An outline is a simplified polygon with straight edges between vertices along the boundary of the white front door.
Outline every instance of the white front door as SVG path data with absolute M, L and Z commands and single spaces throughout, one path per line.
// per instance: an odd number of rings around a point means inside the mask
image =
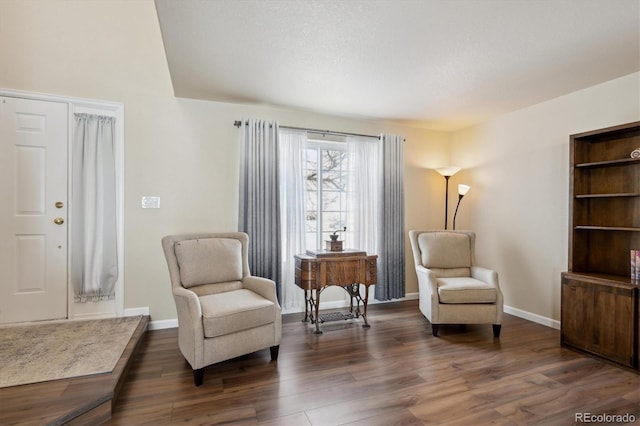
M 0 98 L 0 323 L 67 318 L 67 259 L 68 117 L 68 105 L 64 103 L 6 97 Z

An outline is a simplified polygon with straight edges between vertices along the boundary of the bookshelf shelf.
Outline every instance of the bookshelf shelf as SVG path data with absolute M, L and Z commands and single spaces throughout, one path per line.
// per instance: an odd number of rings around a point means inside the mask
M 575 226 L 574 230 L 592 230 L 613 231 L 636 232 L 640 232 L 640 228 L 630 227 L 624 227 L 602 226 L 589 226 L 581 225 L 583 226 L 578 225 L 580 226 Z
M 579 199 L 598 198 L 603 198 L 626 197 L 640 197 L 640 193 L 636 192 L 628 192 L 626 193 L 621 193 L 599 194 L 587 194 L 575 195 L 575 198 Z
M 625 158 L 623 159 L 610 160 L 604 161 L 600 161 L 585 163 L 576 164 L 575 167 L 578 168 L 587 168 L 602 167 L 615 166 L 632 165 L 640 163 L 640 159 L 630 158 Z

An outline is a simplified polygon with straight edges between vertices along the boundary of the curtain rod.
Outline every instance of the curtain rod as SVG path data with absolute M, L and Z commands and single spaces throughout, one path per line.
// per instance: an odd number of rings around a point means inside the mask
M 280 128 L 290 129 L 295 130 L 301 130 L 313 133 L 317 133 L 325 135 L 348 136 L 355 136 L 362 137 L 379 139 L 379 136 L 377 136 L 362 134 L 344 132 L 340 132 L 327 130 L 320 130 L 316 129 L 287 126 L 281 125 Z M 239 128 L 242 124 L 242 121 L 236 120 L 234 122 L 234 126 Z

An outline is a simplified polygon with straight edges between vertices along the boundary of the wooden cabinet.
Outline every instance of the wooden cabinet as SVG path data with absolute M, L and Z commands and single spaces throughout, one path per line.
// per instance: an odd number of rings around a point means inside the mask
M 571 165 L 570 190 L 569 271 L 562 274 L 562 299 L 561 338 L 562 344 L 592 353 L 623 365 L 637 369 L 640 349 L 638 326 L 640 312 L 638 300 L 640 286 L 631 280 L 630 261 L 630 249 L 640 249 L 640 159 L 631 158 L 630 153 L 640 146 L 640 121 L 627 124 L 570 136 Z
M 638 320 L 637 301 L 637 289 L 623 283 L 617 283 L 610 280 L 578 274 L 564 273 L 562 279 L 562 344 L 586 351 L 606 358 L 629 367 L 637 367 L 637 324 Z

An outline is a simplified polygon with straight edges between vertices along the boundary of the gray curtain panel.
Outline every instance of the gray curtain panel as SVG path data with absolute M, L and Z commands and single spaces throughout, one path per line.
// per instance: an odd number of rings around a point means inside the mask
M 72 219 L 70 223 L 72 233 L 71 276 L 76 302 L 107 300 L 115 297 L 115 285 L 118 279 L 117 242 L 116 184 L 115 165 L 115 117 L 85 114 L 75 114 L 74 119 L 75 126 L 72 153 Z
M 375 299 L 383 301 L 405 297 L 405 265 L 404 216 L 404 137 L 395 135 L 381 135 L 380 148 L 382 155 L 380 200 L 378 230 L 378 256 L 378 279 L 375 288 Z
M 278 123 L 261 120 L 250 119 L 242 121 L 242 134 L 240 172 L 239 213 L 238 230 L 249 234 L 249 264 L 252 275 L 268 278 L 276 282 L 278 298 L 281 299 L 281 267 L 280 258 L 281 248 L 280 225 L 278 154 Z

